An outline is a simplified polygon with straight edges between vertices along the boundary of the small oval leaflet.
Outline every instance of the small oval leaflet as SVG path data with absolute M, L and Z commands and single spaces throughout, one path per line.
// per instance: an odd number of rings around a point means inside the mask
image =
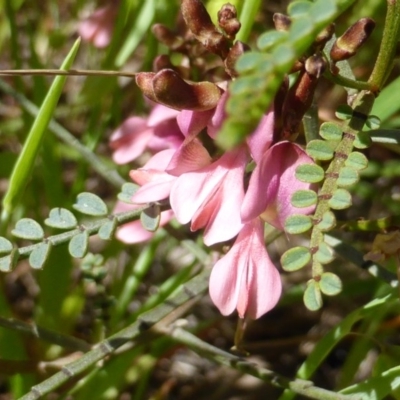
M 48 226 L 58 229 L 71 229 L 77 227 L 77 220 L 72 212 L 67 209 L 61 208 L 52 208 L 49 214 L 49 217 L 43 222 Z
M 50 242 L 43 242 L 38 245 L 31 253 L 29 257 L 29 263 L 33 269 L 41 269 L 50 254 L 51 248 L 52 246 Z
M 154 205 L 146 209 L 141 213 L 140 218 L 142 225 L 145 229 L 151 232 L 155 232 L 158 229 L 160 221 L 160 208 L 158 205 Z
M 351 118 L 353 114 L 353 110 L 349 105 L 345 104 L 340 104 L 342 105 L 339 105 L 335 113 L 336 117 L 339 119 L 343 120 L 347 120 Z
M 139 188 L 139 186 L 135 184 L 131 183 L 124 183 L 122 186 L 121 191 L 117 196 L 119 200 L 125 203 L 132 204 L 133 204 L 131 199 L 135 193 Z
M 321 125 L 319 134 L 322 138 L 328 141 L 339 142 L 342 138 L 343 132 L 341 128 L 341 127 L 334 123 L 330 122 L 325 122 Z
M 0 257 L 0 271 L 3 272 L 8 272 L 12 270 L 13 266 L 17 263 L 18 259 L 19 253 L 17 248 L 13 248 L 12 252 L 6 256 Z
M 359 175 L 356 169 L 355 169 L 351 167 L 346 167 L 346 166 L 342 168 L 341 167 L 337 181 L 337 185 L 343 187 L 348 187 L 353 185 L 359 181 Z
M 312 164 L 305 164 L 297 167 L 295 175 L 297 179 L 303 182 L 314 183 L 321 182 L 324 178 L 324 171 L 320 166 Z
M 303 208 L 311 206 L 317 203 L 318 197 L 317 198 L 317 193 L 311 190 L 297 190 L 292 196 L 291 200 L 291 204 L 295 207 L 299 208 Z
M 333 229 L 336 224 L 336 218 L 332 211 L 326 211 L 323 215 L 321 220 L 316 226 L 323 232 Z
M 337 10 L 337 6 L 335 1 L 329 0 L 320 0 L 315 2 L 314 2 L 310 11 L 310 15 L 312 16 L 314 23 L 319 23 L 328 21 L 334 17 Z
M 304 15 L 308 15 L 309 12 L 311 8 L 312 4 L 310 1 L 304 0 L 293 1 L 288 7 L 287 10 L 290 17 L 295 18 Z
M 331 208 L 335 210 L 341 210 L 350 207 L 352 203 L 352 200 L 351 195 L 347 190 L 339 188 L 335 190 L 331 198 L 332 199 L 329 199 L 328 203 Z
M 281 256 L 281 265 L 284 270 L 289 272 L 298 270 L 304 267 L 311 259 L 311 254 L 309 249 L 305 247 L 300 246 L 289 249 Z
M 321 160 L 325 161 L 330 160 L 333 158 L 334 154 L 334 150 L 330 142 L 322 140 L 316 139 L 318 140 L 311 140 L 307 145 L 306 150 L 307 154 L 315 160 Z
M 339 277 L 336 275 L 330 272 L 326 272 L 321 275 L 321 279 L 319 283 L 320 290 L 326 295 L 331 296 L 333 296 L 339 294 L 342 290 L 342 283 Z
M 7 239 L 3 237 L 0 237 L 0 255 L 3 254 L 7 254 L 11 252 L 12 251 L 13 247 L 12 243 Z
M 294 58 L 295 58 L 295 53 L 291 45 L 287 43 L 286 43 L 279 46 L 278 46 L 273 49 L 272 56 L 274 64 L 281 67 L 285 67 L 292 63 Z
M 98 236 L 103 240 L 112 240 L 114 234 L 117 227 L 117 221 L 114 217 L 113 219 L 108 221 L 101 226 L 98 232 Z
M 70 241 L 68 247 L 69 252 L 73 258 L 83 258 L 87 252 L 88 248 L 89 236 L 87 231 L 84 231 L 74 236 Z
M 333 249 L 324 242 L 320 242 L 317 252 L 314 254 L 314 258 L 320 263 L 324 265 L 329 263 L 334 260 Z
M 270 55 L 263 54 L 258 52 L 252 52 L 250 51 L 243 54 L 240 58 L 236 64 L 236 69 L 242 73 L 250 72 L 251 71 L 260 69 L 260 67 L 270 60 Z
M 359 152 L 352 152 L 348 157 L 345 162 L 345 165 L 349 167 L 353 168 L 359 171 L 364 169 L 367 168 L 368 164 L 368 160 L 365 155 Z
M 86 192 L 78 194 L 76 202 L 73 206 L 73 208 L 82 213 L 87 215 L 96 216 L 103 216 L 107 215 L 108 211 L 106 205 L 101 198 L 92 193 Z
M 305 290 L 303 298 L 304 303 L 307 308 L 311 311 L 315 311 L 319 310 L 322 306 L 322 297 L 319 285 L 315 280 L 310 280 L 307 284 L 306 290 Z
M 358 132 L 354 141 L 354 147 L 358 149 L 364 149 L 368 148 L 371 144 L 372 142 L 369 133 L 365 132 Z
M 307 231 L 312 228 L 313 225 L 311 217 L 305 215 L 299 214 L 297 215 L 293 215 L 288 217 L 285 222 L 285 231 L 290 234 L 298 234 L 303 233 Z
M 258 38 L 257 42 L 257 46 L 261 51 L 265 51 L 269 50 L 274 46 L 286 40 L 289 34 L 285 31 L 277 31 L 273 30 L 275 31 L 269 31 L 264 33 Z
M 374 115 L 369 115 L 366 122 L 366 125 L 369 129 L 374 130 L 379 129 L 381 124 L 381 121 L 379 117 Z
M 13 229 L 11 233 L 15 236 L 23 239 L 32 240 L 40 240 L 44 238 L 44 232 L 42 228 L 39 223 L 32 219 L 28 218 L 23 218 L 17 222 L 15 229 Z

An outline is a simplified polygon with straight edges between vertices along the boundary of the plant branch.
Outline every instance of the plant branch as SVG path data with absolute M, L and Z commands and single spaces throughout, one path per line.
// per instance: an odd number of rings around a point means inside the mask
M 47 69 L 12 69 L 8 70 L 0 70 L 0 75 L 7 76 L 21 76 L 25 75 L 32 76 L 57 76 L 61 75 L 66 76 L 113 76 L 134 78 L 137 74 L 134 72 L 130 72 L 106 70 L 85 70 L 71 69 L 67 70 Z

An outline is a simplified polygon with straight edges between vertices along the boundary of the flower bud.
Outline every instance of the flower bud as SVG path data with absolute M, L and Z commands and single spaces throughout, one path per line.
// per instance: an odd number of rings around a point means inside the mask
M 336 40 L 330 52 L 331 59 L 335 62 L 344 60 L 349 58 L 353 56 L 356 52 L 365 42 L 373 31 L 375 27 L 375 23 L 372 19 L 368 18 L 362 18 L 346 30 L 346 32 Z
M 189 29 L 200 43 L 208 50 L 218 55 L 222 58 L 225 59 L 229 51 L 229 43 L 226 37 L 219 32 L 213 24 L 211 19 L 206 9 L 200 0 L 182 0 L 181 10 L 184 19 Z
M 234 38 L 240 29 L 241 24 L 237 18 L 237 14 L 236 9 L 232 4 L 228 3 L 224 4 L 218 12 L 218 20 L 219 26 L 226 34 L 229 39 L 234 39 Z
M 315 54 L 310 57 L 308 57 L 305 63 L 305 69 L 309 75 L 319 78 L 323 73 L 325 70 L 326 66 L 326 62 L 324 58 L 319 54 Z
M 335 31 L 335 24 L 333 23 L 331 23 L 320 32 L 317 36 L 314 42 L 317 46 L 323 47 L 332 37 Z
M 291 23 L 291 19 L 287 16 L 283 14 L 279 13 L 275 13 L 273 16 L 273 20 L 275 27 L 276 30 L 279 31 L 288 31 L 290 27 Z
M 154 24 L 151 29 L 153 34 L 159 42 L 164 44 L 169 48 L 173 50 L 175 50 L 181 47 L 184 43 L 184 39 L 181 37 L 177 35 L 168 28 L 162 24 Z
M 167 106 L 174 109 L 181 110 L 204 111 L 214 108 L 217 104 L 222 94 L 222 90 L 214 84 L 206 81 L 197 83 L 189 83 L 185 81 L 172 69 L 164 69 L 156 73 L 138 73 L 136 76 L 136 82 L 139 87 L 145 96 L 156 102 Z
M 246 51 L 250 50 L 250 47 L 244 43 L 240 41 L 236 41 L 234 45 L 231 48 L 225 60 L 224 59 L 225 68 L 226 72 L 232 77 L 237 77 L 238 75 L 235 69 L 235 65 L 239 57 Z

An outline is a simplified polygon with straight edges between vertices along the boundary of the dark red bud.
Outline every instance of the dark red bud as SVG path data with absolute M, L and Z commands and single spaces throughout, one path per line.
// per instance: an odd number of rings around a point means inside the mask
M 225 60 L 229 50 L 229 43 L 226 37 L 219 32 L 213 24 L 211 19 L 206 9 L 200 0 L 182 0 L 181 10 L 184 19 L 189 29 L 200 43 L 210 51 L 221 56 Z
M 169 48 L 173 50 L 175 50 L 181 47 L 184 43 L 184 39 L 181 37 L 177 35 L 168 28 L 165 26 L 161 24 L 154 24 L 151 29 L 154 35 L 158 41 L 164 44 Z
M 372 19 L 368 18 L 362 18 L 346 30 L 346 32 L 336 40 L 330 52 L 331 59 L 335 62 L 344 60 L 349 58 L 354 55 L 357 51 L 365 42 L 369 37 L 375 27 L 375 23 Z
M 246 51 L 250 50 L 250 47 L 246 44 L 240 41 L 236 41 L 232 47 L 231 48 L 228 54 L 226 59 L 224 60 L 225 68 L 226 72 L 232 77 L 234 77 L 238 76 L 238 75 L 235 69 L 235 65 L 239 57 Z
M 276 30 L 281 31 L 288 31 L 290 27 L 291 23 L 291 19 L 287 16 L 283 14 L 279 13 L 275 13 L 273 16 L 273 20 L 275 27 Z
M 306 59 L 305 65 L 305 69 L 308 74 L 317 78 L 318 78 L 322 75 L 326 68 L 327 64 L 324 58 L 319 54 L 315 54 Z
M 321 47 L 323 47 L 332 37 L 335 31 L 335 25 L 336 24 L 332 23 L 330 24 L 318 34 L 314 42 L 317 45 Z
M 153 79 L 156 74 L 152 72 L 141 72 L 136 74 L 135 81 L 139 88 L 145 96 L 155 102 L 157 102 L 157 100 L 154 94 L 153 85 Z
M 226 34 L 229 39 L 234 39 L 239 30 L 241 26 L 240 22 L 237 18 L 237 14 L 236 9 L 232 4 L 228 3 L 224 4 L 218 12 L 218 20 L 219 26 Z
M 138 73 L 135 80 L 145 96 L 156 102 L 178 110 L 187 109 L 185 110 L 202 111 L 214 108 L 217 104 L 223 91 L 217 86 L 210 82 L 189 83 L 183 80 L 174 70 L 169 69 L 165 69 L 155 74 L 153 73 Z

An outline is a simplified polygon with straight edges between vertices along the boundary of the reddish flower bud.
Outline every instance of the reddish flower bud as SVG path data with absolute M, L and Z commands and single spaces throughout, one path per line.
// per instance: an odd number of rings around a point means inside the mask
M 324 58 L 319 54 L 315 54 L 306 59 L 305 65 L 305 69 L 309 75 L 319 78 L 322 75 L 326 68 L 326 62 Z
M 206 9 L 200 0 L 182 0 L 181 10 L 184 19 L 189 29 L 200 43 L 208 50 L 220 56 L 225 59 L 229 51 L 229 43 L 226 37 L 219 32 L 213 24 L 211 19 Z
M 323 47 L 332 37 L 335 31 L 335 24 L 333 23 L 331 23 L 318 34 L 314 42 L 314 43 L 320 47 Z
M 372 19 L 368 18 L 362 18 L 345 31 L 346 32 L 336 40 L 330 52 L 331 59 L 335 62 L 344 60 L 349 58 L 353 56 L 356 52 L 365 42 L 369 37 L 375 27 L 375 23 Z
M 136 77 L 136 82 L 139 87 L 145 96 L 156 102 L 167 106 L 171 108 L 181 110 L 204 111 L 214 108 L 217 104 L 222 94 L 222 90 L 214 84 L 210 82 L 189 83 L 183 80 L 174 70 L 168 69 L 164 69 L 155 74 L 153 73 L 138 73 Z
M 161 24 L 154 24 L 151 29 L 154 35 L 158 41 L 164 44 L 169 48 L 175 50 L 181 47 L 184 43 L 184 39 L 181 37 L 177 35 L 168 28 L 165 26 Z
M 250 47 L 244 43 L 239 41 L 236 41 L 234 45 L 231 48 L 225 60 L 224 59 L 225 68 L 226 72 L 232 77 L 234 77 L 238 76 L 238 75 L 235 69 L 235 65 L 239 57 L 246 51 L 250 50 Z
M 218 13 L 218 22 L 220 27 L 226 34 L 229 39 L 234 39 L 234 38 L 240 29 L 241 24 L 237 18 L 237 14 L 236 9 L 232 4 L 228 3 L 222 6 Z
M 279 13 L 275 13 L 273 16 L 273 20 L 275 27 L 276 30 L 281 31 L 285 31 L 289 30 L 291 23 L 291 19 L 287 16 L 283 14 Z

